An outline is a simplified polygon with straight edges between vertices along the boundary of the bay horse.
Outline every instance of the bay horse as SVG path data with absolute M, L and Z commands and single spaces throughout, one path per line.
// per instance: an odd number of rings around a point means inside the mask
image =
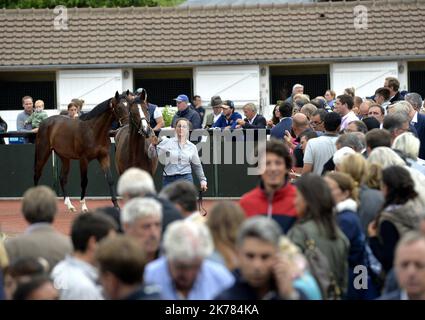
M 150 158 L 148 155 L 148 149 L 151 142 L 151 138 L 156 135 L 149 124 L 150 115 L 147 108 L 146 93 L 143 91 L 139 104 L 133 101 L 129 107 L 129 124 L 120 128 L 115 137 L 116 150 L 115 155 L 115 161 L 117 172 L 121 175 L 127 168 L 136 167 L 149 172 L 153 177 L 157 168 L 158 161 L 157 157 Z
M 61 115 L 57 115 L 47 118 L 41 123 L 36 137 L 35 148 L 34 179 L 34 184 L 37 185 L 42 173 L 42 170 L 53 150 L 62 161 L 62 165 L 60 175 L 60 183 L 64 198 L 64 202 L 69 211 L 76 211 L 69 198 L 66 191 L 67 179 L 70 167 L 70 160 L 73 159 L 79 160 L 81 181 L 81 198 L 80 203 L 82 212 L 87 212 L 88 210 L 85 200 L 86 189 L 88 182 L 87 174 L 89 162 L 94 159 L 98 160 L 108 183 L 112 201 L 115 207 L 119 207 L 113 185 L 113 180 L 110 168 L 110 159 L 109 155 L 110 145 L 109 131 L 114 120 L 122 123 L 127 116 L 128 120 L 128 106 L 129 102 L 126 95 L 119 95 L 118 90 L 114 97 L 106 100 L 98 105 L 89 112 L 80 116 L 78 119 L 72 119 Z

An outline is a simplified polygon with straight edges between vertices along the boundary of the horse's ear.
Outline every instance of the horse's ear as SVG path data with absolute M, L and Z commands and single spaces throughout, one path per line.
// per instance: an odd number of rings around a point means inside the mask
M 115 96 L 116 101 L 118 102 L 119 100 L 119 93 L 120 92 L 116 91 Z
M 126 96 L 128 96 L 130 92 L 129 89 L 127 89 L 126 94 Z

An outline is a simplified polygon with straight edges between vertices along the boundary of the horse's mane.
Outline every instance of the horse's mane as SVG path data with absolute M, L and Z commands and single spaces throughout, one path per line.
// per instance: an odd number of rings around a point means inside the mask
M 80 115 L 79 119 L 83 121 L 89 120 L 95 118 L 99 116 L 108 110 L 109 110 L 109 106 L 110 102 L 113 98 L 110 98 L 102 102 L 93 108 L 90 112 Z M 125 95 L 121 95 L 120 94 L 119 99 L 124 98 L 125 98 Z

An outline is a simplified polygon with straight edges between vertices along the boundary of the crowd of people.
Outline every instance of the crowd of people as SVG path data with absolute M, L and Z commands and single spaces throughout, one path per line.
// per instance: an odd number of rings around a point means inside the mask
M 0 242 L 0 258 L 5 299 L 135 299 L 260 300 L 319 300 L 323 299 L 364 300 L 382 299 L 401 300 L 425 300 L 425 144 L 425 120 L 422 97 L 416 93 L 400 93 L 398 79 L 389 77 L 373 96 L 365 99 L 356 96 L 353 87 L 338 95 L 330 89 L 323 96 L 310 99 L 300 84 L 295 85 L 289 98 L 276 104 L 271 119 L 267 121 L 251 102 L 243 106 L 244 117 L 235 110 L 234 102 L 215 96 L 210 99 L 212 113 L 206 114 L 197 95 L 191 108 L 187 95 L 179 95 L 176 99 L 178 110 L 172 125 L 176 131 L 175 138 L 152 141 L 150 150 L 159 156 L 168 153 L 180 160 L 165 168 L 162 190 L 157 194 L 151 174 L 133 167 L 122 174 L 118 182 L 118 192 L 122 197 L 124 205 L 121 211 L 106 207 L 77 216 L 72 224 L 69 237 L 59 234 L 52 225 L 57 211 L 55 192 L 44 186 L 31 188 L 25 193 L 22 202 L 22 213 L 30 225 L 24 234 Z M 193 183 L 192 166 L 205 192 L 208 184 L 195 146 L 187 140 L 188 130 L 201 127 L 204 116 L 207 128 L 236 129 L 270 128 L 270 137 L 259 160 L 264 166 L 257 187 L 245 194 L 237 201 L 216 201 L 209 213 L 198 211 L 197 200 L 198 190 Z

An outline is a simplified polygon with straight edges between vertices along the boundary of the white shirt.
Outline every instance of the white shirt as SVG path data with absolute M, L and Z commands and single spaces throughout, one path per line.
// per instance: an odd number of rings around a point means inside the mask
M 98 276 L 97 268 L 82 260 L 68 255 L 65 259 L 58 263 L 52 271 L 51 275 L 53 279 L 55 287 L 60 291 L 60 300 L 103 300 L 102 291 L 101 286 L 96 283 Z
M 251 124 L 252 125 L 257 115 L 257 112 L 251 120 L 248 120 L 249 124 Z
M 418 121 L 418 115 L 416 111 L 410 123 L 413 125 L 417 123 Z
M 159 119 L 157 118 L 162 117 L 162 113 L 157 106 L 154 111 L 154 119 Z
M 217 115 L 214 114 L 213 124 L 216 123 L 216 122 L 220 117 L 222 114 L 223 113 L 220 113 Z
M 347 125 L 353 121 L 355 121 L 359 120 L 358 118 L 353 111 L 348 112 L 346 115 L 342 117 L 341 124 L 341 128 L 339 129 L 343 130 L 346 129 Z

